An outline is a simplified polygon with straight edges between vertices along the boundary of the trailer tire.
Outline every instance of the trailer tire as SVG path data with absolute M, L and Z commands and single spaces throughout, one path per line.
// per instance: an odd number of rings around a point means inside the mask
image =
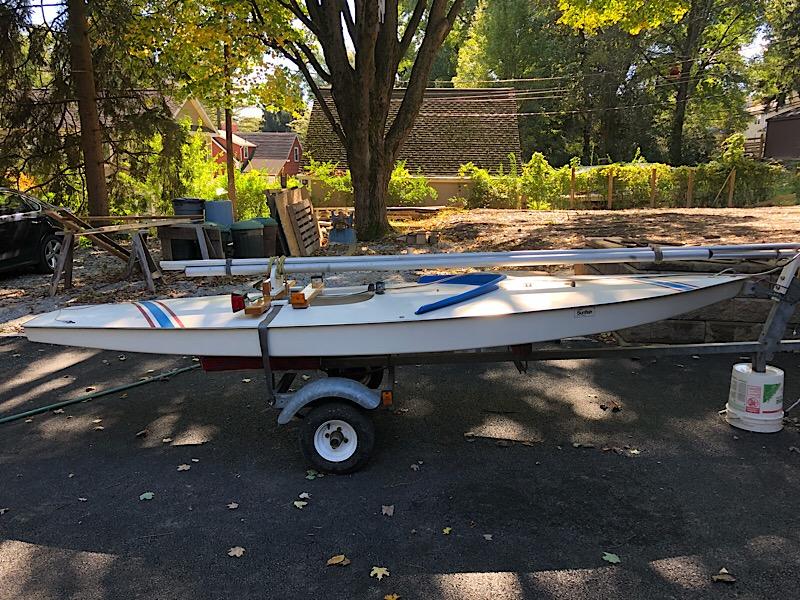
M 347 402 L 328 401 L 313 408 L 304 418 L 299 430 L 299 441 L 301 451 L 309 464 L 319 471 L 337 474 L 351 473 L 363 467 L 369 459 L 373 449 L 375 438 L 374 425 L 363 409 L 357 407 Z

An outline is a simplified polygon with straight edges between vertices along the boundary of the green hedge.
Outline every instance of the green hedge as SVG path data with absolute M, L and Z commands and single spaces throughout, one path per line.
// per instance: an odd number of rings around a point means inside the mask
M 692 167 L 674 167 L 664 164 L 639 161 L 582 168 L 577 158 L 561 168 L 553 168 L 539 152 L 519 169 L 513 159 L 510 173 L 491 173 L 470 163 L 461 167 L 460 174 L 471 179 L 473 186 L 467 198 L 456 199 L 451 203 L 468 208 L 519 208 L 524 206 L 533 209 L 570 208 L 570 181 L 574 167 L 576 202 L 574 206 L 605 208 L 607 204 L 609 176 L 613 177 L 613 208 L 649 207 L 651 203 L 651 176 L 656 171 L 656 207 L 685 206 L 690 172 L 694 175 L 692 206 L 713 207 L 727 206 L 729 177 L 735 169 L 733 206 L 750 206 L 775 202 L 779 203 L 796 202 L 800 194 L 800 176 L 796 170 L 790 171 L 780 165 L 746 158 L 744 154 L 744 139 L 740 134 L 727 139 L 719 159 Z

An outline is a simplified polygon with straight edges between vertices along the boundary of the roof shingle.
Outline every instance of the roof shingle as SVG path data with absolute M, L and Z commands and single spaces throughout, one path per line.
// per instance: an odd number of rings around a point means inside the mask
M 294 141 L 298 136 L 296 132 L 236 132 L 239 136 L 256 145 L 252 159 L 281 159 L 285 161 L 289 159 L 289 155 Z
M 506 172 L 509 166 L 508 154 L 515 154 L 519 163 L 520 147 L 515 90 L 507 88 L 466 89 L 462 88 L 430 88 L 425 91 L 424 100 L 411 132 L 399 153 L 398 160 L 404 160 L 410 172 L 421 172 L 426 175 L 456 175 L 461 165 L 471 162 L 480 167 L 495 170 L 502 166 Z M 344 149 L 325 116 L 315 103 L 312 109 L 305 145 L 304 164 L 309 156 L 318 162 L 333 162 L 345 167 L 347 163 Z M 403 97 L 404 90 L 394 90 L 388 122 L 392 123 Z M 326 100 L 336 116 L 335 106 L 330 98 L 330 90 L 323 89 Z

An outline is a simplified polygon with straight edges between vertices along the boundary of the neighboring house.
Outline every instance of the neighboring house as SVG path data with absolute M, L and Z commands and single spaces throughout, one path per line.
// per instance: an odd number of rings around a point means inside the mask
M 514 88 L 430 88 L 425 91 L 424 100 L 409 136 L 400 151 L 398 159 L 406 161 L 406 167 L 413 173 L 419 172 L 428 177 L 455 177 L 461 165 L 471 162 L 480 167 L 496 171 L 501 165 L 506 173 L 510 167 L 509 154 L 515 154 L 518 163 L 521 155 L 517 114 L 518 107 Z M 345 150 L 326 117 L 315 102 L 311 114 L 305 144 L 306 155 L 317 161 L 338 163 L 342 168 L 347 166 Z M 390 125 L 402 100 L 404 90 L 394 90 L 389 118 Z M 329 89 L 322 92 L 328 104 L 336 115 Z
M 298 174 L 303 156 L 303 148 L 297 133 L 291 132 L 241 132 L 239 135 L 254 146 L 253 150 L 243 167 L 243 171 L 256 170 L 264 171 L 272 177 L 278 177 L 282 174 L 292 176 Z
M 762 158 L 766 156 L 765 152 L 768 122 L 773 118 L 800 108 L 800 96 L 793 94 L 783 105 L 777 106 L 774 102 L 766 103 L 751 103 L 745 110 L 750 114 L 751 119 L 744 133 L 745 139 L 745 152 L 749 157 Z
M 219 128 L 200 101 L 194 98 L 188 98 L 181 102 L 166 97 L 165 101 L 173 116 L 176 121 L 183 121 L 187 119 L 191 122 L 195 131 L 207 134 L 209 142 L 209 152 L 216 162 L 226 164 L 226 131 Z M 239 167 L 248 161 L 256 145 L 237 135 L 235 123 L 232 138 L 235 164 Z
M 255 148 L 255 144 L 245 139 L 236 133 L 236 125 L 234 124 L 232 136 L 232 142 L 234 158 L 235 163 L 242 169 L 244 164 L 251 158 L 251 153 Z M 226 130 L 220 130 L 211 135 L 211 155 L 219 164 L 226 164 Z
M 781 160 L 800 159 L 800 106 L 767 119 L 763 157 Z

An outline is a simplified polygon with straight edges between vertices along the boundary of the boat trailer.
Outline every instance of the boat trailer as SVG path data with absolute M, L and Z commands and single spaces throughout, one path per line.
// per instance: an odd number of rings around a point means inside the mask
M 374 427 L 366 411 L 391 406 L 394 398 L 395 370 L 397 366 L 512 362 L 520 373 L 527 373 L 529 362 L 605 358 L 658 357 L 684 355 L 750 355 L 753 372 L 764 373 L 771 358 L 778 352 L 800 352 L 800 340 L 782 340 L 784 333 L 800 299 L 800 255 L 794 254 L 782 268 L 776 283 L 770 285 L 762 282 L 747 281 L 744 296 L 773 300 L 773 304 L 757 341 L 716 343 L 590 347 L 571 347 L 568 339 L 542 344 L 526 344 L 507 347 L 432 353 L 366 356 L 285 358 L 270 356 L 267 325 L 280 308 L 274 306 L 266 315 L 258 328 L 263 357 L 201 357 L 201 366 L 207 371 L 262 369 L 266 380 L 266 399 L 269 405 L 280 410 L 277 423 L 284 425 L 296 418 L 301 418 L 299 436 L 301 449 L 307 461 L 317 470 L 341 474 L 357 471 L 368 461 L 375 442 Z M 295 391 L 292 387 L 299 373 L 308 370 L 320 371 L 328 375 L 305 384 Z M 626 262 L 623 254 L 608 258 L 610 262 Z M 722 257 L 741 260 L 741 255 Z

